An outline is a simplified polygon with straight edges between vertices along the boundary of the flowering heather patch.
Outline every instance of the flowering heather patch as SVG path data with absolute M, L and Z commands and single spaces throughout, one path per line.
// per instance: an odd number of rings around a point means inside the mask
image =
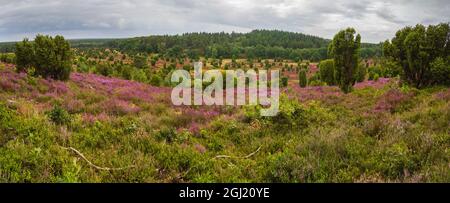
M 16 83 L 15 83 L 12 81 L 2 77 L 1 79 L 0 77 L 0 88 L 5 91 L 15 91 L 19 89 L 20 87 L 20 85 Z
M 317 64 L 313 63 L 309 65 L 309 70 L 307 74 L 308 77 L 310 77 L 315 74 L 319 71 Z
M 290 79 L 288 80 L 290 81 L 297 81 L 298 79 L 298 72 L 294 71 L 286 71 L 282 74 Z M 318 72 L 319 68 L 318 70 L 317 64 L 310 64 L 307 73 L 307 77 L 309 78 L 311 77 Z M 298 85 L 298 82 L 296 82 L 295 85 Z M 295 84 L 293 83 L 292 83 L 290 84 Z
M 258 108 L 249 108 L 238 106 L 174 106 L 170 101 L 171 88 L 160 88 L 141 83 L 89 74 L 73 73 L 70 81 L 62 82 L 31 77 L 24 74 L 15 73 L 13 68 L 0 68 L 0 80 L 13 86 L 14 92 L 0 87 L 0 130 L 3 134 L 0 138 L 0 151 L 7 159 L 0 159 L 0 169 L 7 171 L 14 167 L 14 176 L 5 175 L 2 182 L 51 182 L 55 181 L 76 182 L 214 182 L 258 181 L 267 182 L 341 182 L 381 180 L 385 182 L 434 182 L 446 180 L 448 169 L 447 146 L 442 142 L 448 139 L 448 124 L 450 91 L 439 87 L 422 90 L 401 88 L 383 78 L 376 81 L 367 81 L 357 84 L 353 93 L 343 94 L 337 86 L 319 86 L 302 88 L 296 83 L 281 89 L 280 116 L 273 119 L 263 119 L 256 115 Z M 70 114 L 70 124 L 51 123 L 44 113 L 57 105 Z M 125 170 L 111 172 L 98 170 L 85 161 L 73 161 L 77 154 L 68 152 L 59 146 L 74 147 L 92 163 L 104 167 L 116 168 L 134 166 Z M 314 171 L 332 175 L 316 176 Z M 257 90 L 246 89 L 246 93 Z
M 13 67 L 8 66 L 0 69 L 0 90 L 14 92 L 15 96 L 19 96 L 37 101 L 43 107 L 51 107 L 55 100 L 71 113 L 75 113 L 90 109 L 90 111 L 95 113 L 106 112 L 118 115 L 129 114 L 140 112 L 139 102 L 151 103 L 161 101 L 161 96 L 170 98 L 170 89 L 166 88 L 154 87 L 146 84 L 130 81 L 100 76 L 92 74 L 72 73 L 70 82 L 65 82 L 48 79 L 37 78 L 34 83 L 30 83 L 26 73 L 16 73 Z
M 63 95 L 69 93 L 69 90 L 66 84 L 63 82 L 50 79 L 40 79 L 40 83 L 48 87 L 47 93 L 57 96 Z
M 195 150 L 202 154 L 206 152 L 207 150 L 205 149 L 207 148 L 202 145 L 197 143 L 194 145 Z
M 69 99 L 65 102 L 64 107 L 67 111 L 71 113 L 75 113 L 83 111 L 85 107 L 85 105 L 83 101 L 76 99 Z
M 353 86 L 357 89 L 360 89 L 368 87 L 372 87 L 376 89 L 378 89 L 382 88 L 390 82 L 392 80 L 389 78 L 380 78 L 376 81 L 369 81 L 369 80 L 355 84 L 355 86 Z
M 71 76 L 71 80 L 79 86 L 83 88 L 91 89 L 95 89 L 96 92 L 110 96 L 114 95 L 123 100 L 138 100 L 148 102 L 152 102 L 156 95 L 165 94 L 170 95 L 170 88 L 159 87 L 155 87 L 145 84 L 137 82 L 114 78 L 110 78 L 108 77 L 91 74 L 73 73 Z
M 9 67 L 5 66 L 5 68 L 0 69 L 0 88 L 6 91 L 18 91 L 21 87 L 21 85 L 26 75 L 22 74 L 19 74 L 15 73 L 13 69 Z
M 119 98 L 119 99 L 128 100 L 134 100 L 141 101 L 150 102 L 154 101 L 154 95 L 163 93 L 164 92 L 160 89 L 150 89 L 149 86 L 139 85 L 131 87 L 130 86 L 122 87 L 121 87 L 115 90 L 115 96 Z
M 92 124 L 93 123 L 97 121 L 101 121 L 102 122 L 106 121 L 110 119 L 108 115 L 104 113 L 101 113 L 97 115 L 87 114 L 88 113 L 83 113 L 82 116 L 82 118 L 84 122 Z
M 193 134 L 193 135 L 198 136 L 200 132 L 200 128 L 198 124 L 196 123 L 191 123 L 189 128 L 188 131 Z
M 73 73 L 70 78 L 70 82 L 64 82 L 47 79 L 38 78 L 35 85 L 28 84 L 26 73 L 16 73 L 13 68 L 8 66 L 0 70 L 1 75 L 0 82 L 0 89 L 7 91 L 14 91 L 16 96 L 20 96 L 37 101 L 37 105 L 43 112 L 52 107 L 55 101 L 71 113 L 79 113 L 84 112 L 83 119 L 89 122 L 96 120 L 100 120 L 104 117 L 105 113 L 120 116 L 128 114 L 135 114 L 140 112 L 144 109 L 152 108 L 152 103 L 164 104 L 178 109 L 182 113 L 179 116 L 184 126 L 197 122 L 203 124 L 211 120 L 222 113 L 221 107 L 191 107 L 187 106 L 173 107 L 170 101 L 170 95 L 171 89 L 164 87 L 157 87 L 137 82 L 101 76 L 93 74 Z M 22 93 L 16 92 L 20 90 L 30 90 Z
M 325 101 L 330 98 L 335 97 L 341 96 L 342 94 L 338 87 L 332 86 L 320 86 L 308 87 L 302 88 L 297 85 L 293 86 L 291 86 L 293 91 L 288 91 L 288 95 L 292 98 L 296 98 L 304 102 L 304 101 L 315 100 Z
M 179 117 L 184 117 L 192 122 L 197 122 L 202 123 L 206 121 L 208 121 L 217 116 L 221 114 L 221 107 L 217 107 L 213 106 L 209 107 L 198 107 L 198 108 L 191 106 L 180 106 L 182 107 L 177 107 L 177 109 L 180 113 Z
M 376 104 L 374 110 L 376 112 L 384 112 L 388 111 L 392 113 L 398 111 L 400 107 L 401 108 L 403 104 L 411 99 L 412 95 L 413 94 L 408 94 L 404 93 L 397 89 L 391 89 L 383 95 L 380 98 Z
M 42 95 L 53 97 L 57 97 L 69 93 L 69 90 L 65 83 L 60 81 L 55 81 L 51 79 L 41 79 L 43 78 L 36 79 L 32 79 L 36 82 L 30 82 L 28 77 L 26 73 L 16 73 L 13 66 L 7 66 L 0 70 L 0 88 L 6 91 L 14 91 L 17 97 L 19 95 L 32 99 Z
M 310 86 L 303 88 L 296 84 L 291 84 L 290 87 L 292 91 L 286 91 L 290 98 L 297 98 L 301 101 L 318 100 L 326 102 L 333 99 L 338 97 L 341 98 L 343 94 L 340 89 L 336 86 Z M 356 89 L 363 89 L 369 87 L 376 89 L 380 89 L 384 87 L 392 81 L 390 78 L 381 78 L 377 81 L 366 81 L 355 84 L 354 87 Z
M 97 107 L 101 109 L 101 112 L 108 112 L 115 115 L 119 115 L 132 114 L 140 112 L 141 108 L 130 102 L 124 100 L 118 99 L 110 99 L 102 103 Z
M 446 90 L 441 91 L 435 95 L 436 98 L 441 100 L 448 101 L 450 100 L 450 89 L 446 89 Z

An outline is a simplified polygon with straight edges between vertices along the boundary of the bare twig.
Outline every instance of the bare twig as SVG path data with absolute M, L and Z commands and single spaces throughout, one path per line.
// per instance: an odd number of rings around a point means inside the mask
M 80 152 L 76 149 L 72 147 L 65 147 L 59 146 L 64 149 L 73 151 L 74 152 L 88 163 L 90 166 L 95 168 L 99 170 L 113 171 L 129 169 L 129 168 L 133 168 L 136 166 L 132 165 L 130 166 L 117 168 L 101 167 L 94 164 L 90 161 Z
M 251 153 L 244 157 L 242 158 L 248 158 L 254 155 L 258 152 L 259 152 L 262 146 L 259 146 L 261 147 L 257 147 L 259 148 L 255 151 Z
M 259 152 L 262 146 L 259 146 L 257 150 L 245 156 L 241 157 L 236 157 L 225 155 L 218 155 L 213 158 L 229 158 L 244 159 L 249 158 L 254 155 L 258 152 Z

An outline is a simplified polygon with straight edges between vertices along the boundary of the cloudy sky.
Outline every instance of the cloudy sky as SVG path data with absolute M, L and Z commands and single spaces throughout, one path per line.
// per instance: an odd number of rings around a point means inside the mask
M 431 24 L 450 21 L 450 0 L 395 0 L 391 1 L 369 0 L 224 0 L 74 0 L 0 0 L 0 41 L 20 40 L 24 37 L 33 37 L 36 33 L 51 34 L 61 34 L 68 38 L 107 38 L 141 36 L 156 34 L 173 34 L 204 31 L 210 32 L 225 31 L 247 32 L 253 29 L 275 29 L 299 32 L 330 38 L 340 29 L 351 26 L 357 29 L 365 42 L 378 42 L 392 37 L 396 30 L 407 25 L 414 25 L 418 23 Z

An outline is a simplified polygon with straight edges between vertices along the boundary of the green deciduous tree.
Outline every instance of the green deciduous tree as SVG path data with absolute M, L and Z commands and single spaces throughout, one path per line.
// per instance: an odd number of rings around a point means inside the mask
M 427 27 L 419 24 L 414 27 L 406 27 L 398 31 L 397 32 L 395 37 L 390 42 L 386 41 L 383 46 L 383 53 L 385 57 L 394 60 L 400 64 L 403 70 L 402 75 L 403 80 L 416 87 L 419 88 L 435 84 L 444 84 L 447 82 L 438 76 L 450 73 L 449 59 L 450 47 L 450 29 L 448 23 L 442 23 L 437 25 L 431 25 Z M 440 73 L 433 73 L 433 71 L 437 71 Z
M 20 72 L 26 71 L 31 67 L 33 66 L 34 55 L 34 51 L 32 43 L 26 38 L 21 42 L 16 43 L 16 48 L 15 52 L 16 58 L 16 63 L 17 71 Z
M 26 39 L 16 45 L 17 66 L 19 71 L 26 70 L 34 66 L 35 70 L 35 74 L 44 77 L 49 77 L 58 80 L 67 80 L 70 76 L 72 61 L 72 52 L 69 43 L 61 36 L 57 36 L 53 38 L 49 36 L 37 35 L 34 42 L 30 42 Z
M 69 43 L 63 37 L 58 35 L 54 38 L 49 36 L 39 35 L 35 38 L 34 45 L 34 51 L 35 55 L 34 60 L 34 66 L 36 69 L 36 74 L 37 74 L 43 77 L 49 77 L 58 80 L 67 80 L 70 76 L 72 60 L 72 54 Z
M 430 67 L 432 75 L 433 80 L 437 82 L 435 83 L 446 85 L 450 85 L 450 60 L 447 56 L 447 60 L 444 59 L 440 57 L 437 57 L 430 65 Z
M 339 32 L 335 35 L 329 47 L 329 55 L 333 57 L 335 65 L 336 71 L 336 81 L 339 86 L 344 93 L 351 92 L 356 80 L 357 69 L 359 60 L 359 53 L 361 37 L 358 33 L 355 37 L 356 31 L 352 28 L 348 28 Z

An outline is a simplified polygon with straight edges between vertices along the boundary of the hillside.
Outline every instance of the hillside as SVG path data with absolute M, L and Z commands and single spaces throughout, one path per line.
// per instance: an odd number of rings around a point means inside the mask
M 279 114 L 272 118 L 259 117 L 255 107 L 187 107 L 173 107 L 170 101 L 170 89 L 136 82 L 84 73 L 72 73 L 67 82 L 49 80 L 16 73 L 13 65 L 0 64 L 0 152 L 0 182 L 448 182 L 449 152 L 450 89 L 437 87 L 420 90 L 399 86 L 397 78 L 381 78 L 376 81 L 365 81 L 355 85 L 355 91 L 345 95 L 335 86 L 322 86 L 301 88 L 295 83 L 290 83 L 288 88 L 284 89 Z
M 248 33 L 187 33 L 180 35 L 158 35 L 121 39 L 92 39 L 70 40 L 71 46 L 78 49 L 87 49 L 104 48 L 115 49 L 127 53 L 158 53 L 170 57 L 183 57 L 196 58 L 200 57 L 221 58 L 278 58 L 296 60 L 304 60 L 319 61 L 327 58 L 327 51 L 330 40 L 300 33 L 272 30 L 255 30 Z M 381 55 L 381 49 L 378 44 L 362 44 L 361 55 L 364 58 L 369 58 Z M 14 49 L 14 43 L 0 43 L 0 52 L 12 52 Z

